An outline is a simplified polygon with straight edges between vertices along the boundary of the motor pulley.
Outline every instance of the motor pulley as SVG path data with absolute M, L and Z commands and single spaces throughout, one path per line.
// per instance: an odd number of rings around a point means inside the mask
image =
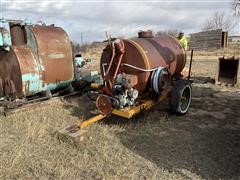
M 109 115 L 111 112 L 113 108 L 112 106 L 112 102 L 110 98 L 108 96 L 104 95 L 99 95 L 97 99 L 96 100 L 96 106 L 98 110 L 99 110 L 101 114 L 105 115 Z

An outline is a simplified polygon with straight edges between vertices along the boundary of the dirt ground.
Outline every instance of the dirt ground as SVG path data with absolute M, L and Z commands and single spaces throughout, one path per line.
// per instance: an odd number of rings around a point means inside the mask
M 216 86 L 214 80 L 217 64 L 217 56 L 212 58 L 196 55 L 194 59 L 192 77 L 195 81 L 193 85 L 193 100 L 188 113 L 184 116 L 177 116 L 169 114 L 167 101 L 157 105 L 151 110 L 143 113 L 131 120 L 128 120 L 114 116 L 108 118 L 87 128 L 87 131 L 78 143 L 70 141 L 60 141 L 56 132 L 63 127 L 90 117 L 95 107 L 93 102 L 89 101 L 86 95 L 76 97 L 63 101 L 57 101 L 50 104 L 5 117 L 0 116 L 0 179 L 138 179 L 240 179 L 240 82 L 234 87 Z

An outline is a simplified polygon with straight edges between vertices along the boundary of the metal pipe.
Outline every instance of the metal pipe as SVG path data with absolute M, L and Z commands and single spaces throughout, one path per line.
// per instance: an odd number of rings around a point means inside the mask
M 79 127 L 79 129 L 81 129 L 87 126 L 89 126 L 89 125 L 101 120 L 107 116 L 100 114 L 96 116 L 89 119 L 85 121 L 84 121 L 78 125 Z
M 124 44 L 122 40 L 120 41 L 121 47 L 120 46 L 121 49 L 120 50 L 121 54 L 118 60 L 117 64 L 113 77 L 113 82 L 114 84 L 118 71 L 122 61 L 123 54 L 124 52 L 123 53 L 125 46 L 124 48 Z
M 115 56 L 115 46 L 113 41 L 112 44 L 112 54 L 111 59 L 109 65 L 107 69 L 107 71 L 105 75 L 105 77 L 108 76 L 110 69 L 112 66 L 113 60 Z
M 191 56 L 190 63 L 188 76 L 188 80 L 190 80 L 191 72 L 192 65 L 193 55 L 193 48 L 191 51 Z

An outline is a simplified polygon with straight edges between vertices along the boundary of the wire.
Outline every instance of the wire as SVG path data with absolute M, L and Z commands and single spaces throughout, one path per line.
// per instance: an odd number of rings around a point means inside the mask
M 158 69 L 158 66 L 157 68 L 149 69 L 143 69 L 133 65 L 125 63 L 122 63 L 122 67 L 124 65 L 125 66 L 132 67 L 130 68 L 136 69 L 140 71 L 146 72 L 150 72 L 154 71 Z

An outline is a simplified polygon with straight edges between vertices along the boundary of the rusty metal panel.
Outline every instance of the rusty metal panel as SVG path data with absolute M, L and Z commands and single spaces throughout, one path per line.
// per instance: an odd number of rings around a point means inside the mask
M 239 58 L 232 57 L 230 58 L 220 57 L 219 60 L 217 72 L 215 80 L 216 83 L 219 84 L 223 83 L 229 85 L 227 84 L 234 85 L 237 83 L 237 78 L 239 66 Z
M 22 25 L 18 23 L 9 22 L 10 32 L 11 37 L 12 45 L 22 45 L 26 44 L 25 41 L 25 32 L 24 27 L 20 26 Z
M 63 82 L 72 81 L 74 74 L 72 57 L 72 53 L 71 44 L 69 39 L 66 33 L 62 28 L 51 26 L 36 26 L 38 25 L 30 27 L 34 35 L 36 43 L 38 54 L 39 62 L 42 67 L 42 79 L 44 83 L 49 84 L 57 84 Z
M 2 83 L 3 94 L 6 96 L 16 96 L 21 97 L 22 95 L 22 83 L 20 67 L 18 61 L 18 60 L 13 49 L 11 48 L 10 47 L 10 51 L 0 51 L 0 76 Z M 13 94 L 10 93 L 14 91 L 16 92 Z
M 19 63 L 20 68 L 21 72 L 22 84 L 22 91 L 26 97 L 27 96 L 32 95 L 38 92 L 40 92 L 40 78 L 41 80 L 40 73 L 40 69 L 37 58 L 32 51 L 33 50 L 29 47 L 24 45 L 22 46 L 17 46 L 13 47 L 13 51 L 14 51 Z

